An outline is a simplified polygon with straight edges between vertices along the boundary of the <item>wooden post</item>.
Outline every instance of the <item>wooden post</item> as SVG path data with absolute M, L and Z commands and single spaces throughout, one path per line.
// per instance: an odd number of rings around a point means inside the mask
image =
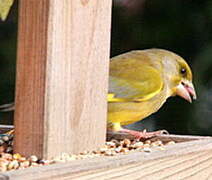
M 15 151 L 27 156 L 34 154 L 40 157 L 49 158 L 64 152 L 76 153 L 97 148 L 104 143 L 106 134 L 106 118 L 107 104 L 106 100 L 109 58 L 110 31 L 111 15 L 111 0 L 19 0 L 19 22 L 17 76 L 16 87 L 15 135 Z

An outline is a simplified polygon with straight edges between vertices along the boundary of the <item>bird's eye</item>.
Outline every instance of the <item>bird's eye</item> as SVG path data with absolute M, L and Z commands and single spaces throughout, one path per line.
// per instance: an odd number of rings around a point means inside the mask
M 184 68 L 183 68 L 180 70 L 181 74 L 185 74 L 186 73 L 186 69 Z

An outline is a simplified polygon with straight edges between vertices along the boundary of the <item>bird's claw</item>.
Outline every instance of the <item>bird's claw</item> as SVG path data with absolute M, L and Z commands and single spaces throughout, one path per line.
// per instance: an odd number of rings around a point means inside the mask
M 123 129 L 120 131 L 128 133 L 134 136 L 135 138 L 135 139 L 139 140 L 142 139 L 146 139 L 151 138 L 156 136 L 165 134 L 169 134 L 167 130 L 160 130 L 151 132 L 147 132 L 147 131 L 145 128 L 141 133 L 140 131 L 136 131 L 127 129 Z

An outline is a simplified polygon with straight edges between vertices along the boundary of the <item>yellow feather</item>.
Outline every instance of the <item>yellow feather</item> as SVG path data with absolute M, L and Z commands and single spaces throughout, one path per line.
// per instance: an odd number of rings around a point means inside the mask
M 13 4 L 14 0 L 0 0 L 0 19 L 3 21 L 5 21 L 9 13 L 10 9 Z

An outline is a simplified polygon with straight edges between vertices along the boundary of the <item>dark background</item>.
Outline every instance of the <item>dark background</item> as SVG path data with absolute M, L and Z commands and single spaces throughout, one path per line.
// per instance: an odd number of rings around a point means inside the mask
M 156 48 L 164 48 L 175 52 L 185 58 L 192 68 L 194 75 L 194 83 L 196 88 L 198 99 L 191 104 L 182 99 L 177 97 L 168 99 L 167 103 L 155 114 L 146 120 L 133 126 L 133 128 L 141 129 L 146 128 L 149 130 L 160 129 L 166 129 L 171 133 L 205 135 L 212 135 L 212 76 L 211 78 L 212 70 L 212 1 L 210 0 L 149 0 L 113 0 L 113 7 L 112 28 L 111 49 L 111 56 L 117 55 L 127 51 L 135 49 Z M 17 32 L 17 0 L 12 9 L 6 22 L 0 22 L 0 104 L 7 103 L 14 100 L 15 74 L 16 54 Z M 0 124 L 12 124 L 12 113 L 0 113 Z

